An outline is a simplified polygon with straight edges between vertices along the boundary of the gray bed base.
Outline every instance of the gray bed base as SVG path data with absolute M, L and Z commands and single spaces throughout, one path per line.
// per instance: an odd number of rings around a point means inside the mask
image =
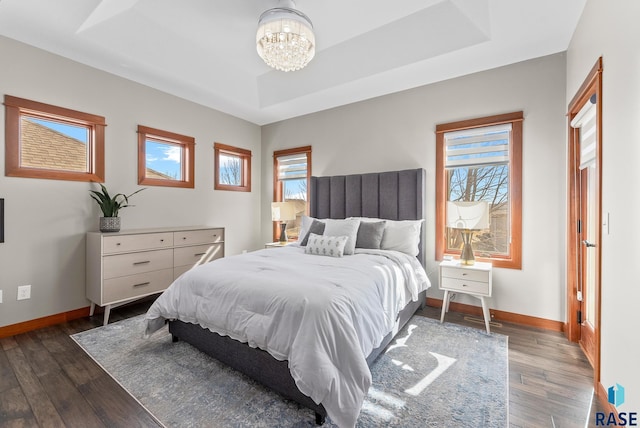
M 421 169 L 327 177 L 312 177 L 310 184 L 310 216 L 318 218 L 373 217 L 392 220 L 411 220 L 424 219 L 425 171 Z M 299 391 L 290 373 L 287 361 L 278 361 L 265 351 L 250 347 L 246 344 L 212 332 L 197 325 L 175 320 L 169 322 L 169 329 L 174 341 L 182 340 L 266 386 L 286 398 L 290 399 L 315 412 L 316 424 L 320 425 L 324 423 L 327 413 L 323 406 L 315 403 L 312 399 Z M 426 304 L 426 291 L 421 293 L 418 300 L 409 304 L 398 315 L 395 329 L 387 335 L 380 346 L 367 357 L 369 367 L 389 344 L 397 333 L 408 321 L 415 312 Z M 425 262 L 424 249 L 424 225 L 422 226 L 418 258 L 424 267 Z

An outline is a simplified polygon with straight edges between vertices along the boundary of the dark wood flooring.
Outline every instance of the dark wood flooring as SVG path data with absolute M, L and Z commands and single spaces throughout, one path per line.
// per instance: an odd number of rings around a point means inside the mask
M 101 313 L 91 318 L 77 320 L 0 340 L 0 427 L 159 427 L 158 423 L 108 375 L 71 340 L 69 335 L 101 325 Z M 493 326 L 491 331 L 509 336 L 509 354 L 510 388 L 509 407 L 511 427 L 577 427 L 594 426 L 594 411 L 602 411 L 595 398 L 592 407 L 593 384 L 591 367 L 577 345 L 568 342 L 562 334 L 505 323 Z M 150 304 L 149 300 L 112 310 L 111 322 L 144 313 Z M 484 329 L 483 321 L 456 313 L 448 313 L 446 321 Z M 420 314 L 432 318 L 439 318 L 439 309 L 426 307 Z

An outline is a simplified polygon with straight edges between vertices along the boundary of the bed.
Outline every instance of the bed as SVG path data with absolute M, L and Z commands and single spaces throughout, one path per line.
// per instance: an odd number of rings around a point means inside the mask
M 183 340 L 270 388 L 284 397 L 295 401 L 315 412 L 316 423 L 322 425 L 327 415 L 340 426 L 354 426 L 370 380 L 369 367 L 418 308 L 424 305 L 429 282 L 424 271 L 424 169 L 391 172 L 310 178 L 310 222 L 342 227 L 375 219 L 384 219 L 386 226 L 418 224 L 415 253 L 408 255 L 400 251 L 381 251 L 374 249 L 354 249 L 353 254 L 343 257 L 327 257 L 308 254 L 322 237 L 306 234 L 317 241 L 309 241 L 306 246 L 292 245 L 274 250 L 268 249 L 222 259 L 194 268 L 180 278 L 154 302 L 147 315 L 147 335 L 167 319 L 174 341 Z M 204 299 L 208 293 L 213 299 Z

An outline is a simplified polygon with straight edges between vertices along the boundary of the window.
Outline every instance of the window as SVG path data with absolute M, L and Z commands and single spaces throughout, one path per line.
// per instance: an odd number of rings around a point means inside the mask
M 436 128 L 436 259 L 441 260 L 444 254 L 459 255 L 462 241 L 456 229 L 446 227 L 447 201 L 487 201 L 490 211 L 490 229 L 473 234 L 474 253 L 477 259 L 491 261 L 495 267 L 521 268 L 521 180 L 522 158 L 522 130 L 523 112 L 507 114 L 440 125 Z
M 157 186 L 188 188 L 194 188 L 194 174 L 195 138 L 170 132 L 139 125 L 138 130 L 138 184 Z
M 5 176 L 81 181 L 104 182 L 104 129 L 106 125 L 104 117 L 76 111 L 42 103 L 5 95 L 4 100 L 6 115 L 5 133 L 6 167 Z
M 218 143 L 214 143 L 215 169 L 215 178 L 214 189 L 219 190 L 223 190 L 247 192 L 251 192 L 251 151 L 244 149 Z
M 295 202 L 296 219 L 292 220 L 287 223 L 287 237 L 291 240 L 297 240 L 301 222 L 301 217 L 308 213 L 308 185 L 311 174 L 311 146 L 307 146 L 297 148 L 278 151 L 274 151 L 274 202 Z M 275 241 L 279 239 L 280 228 L 274 222 L 274 227 L 273 236 Z

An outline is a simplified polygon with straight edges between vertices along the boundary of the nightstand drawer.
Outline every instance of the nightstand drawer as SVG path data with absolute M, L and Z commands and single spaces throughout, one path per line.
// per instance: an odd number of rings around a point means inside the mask
M 173 249 L 167 249 L 165 250 L 149 251 L 125 254 L 112 255 L 104 257 L 103 277 L 107 279 L 147 272 L 173 267 Z
M 173 282 L 173 269 L 169 268 L 156 271 L 104 280 L 103 297 L 103 302 L 115 302 L 143 296 L 163 291 Z
M 453 291 L 457 291 L 480 294 L 489 295 L 489 283 L 485 282 L 473 281 L 465 279 L 458 279 L 452 278 L 442 277 L 441 281 L 440 288 L 447 289 Z
M 165 248 L 169 248 L 173 246 L 173 232 L 167 233 L 153 233 L 134 235 L 127 235 L 109 236 L 103 238 L 103 254 L 108 254 L 135 251 L 156 249 Z
M 442 269 L 442 277 L 449 278 L 466 280 L 470 281 L 489 282 L 489 271 L 483 270 L 475 270 L 462 268 L 452 267 L 448 267 L 444 266 L 440 268 Z
M 224 230 L 221 228 L 217 229 L 207 229 L 186 231 L 174 232 L 174 241 L 176 246 L 206 244 L 204 243 L 224 242 Z

